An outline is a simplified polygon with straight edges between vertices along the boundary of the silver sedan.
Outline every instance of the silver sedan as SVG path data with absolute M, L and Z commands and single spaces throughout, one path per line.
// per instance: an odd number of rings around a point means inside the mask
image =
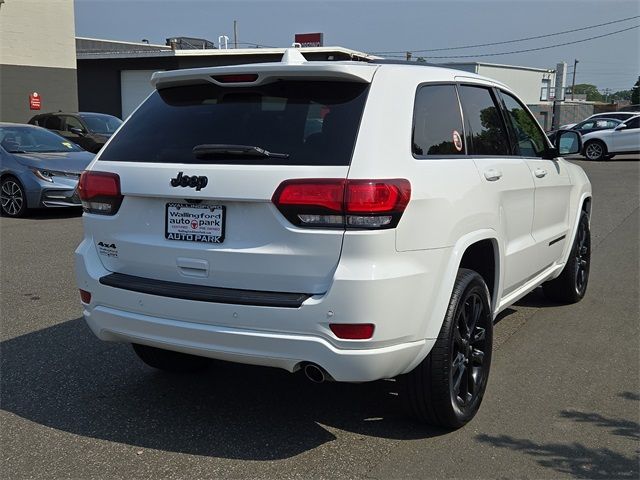
M 4 123 L 0 123 L 0 210 L 3 215 L 17 217 L 26 215 L 29 209 L 45 207 L 77 207 L 81 204 L 76 191 L 80 174 L 93 159 L 95 155 L 84 150 L 68 140 L 43 128 L 31 125 Z

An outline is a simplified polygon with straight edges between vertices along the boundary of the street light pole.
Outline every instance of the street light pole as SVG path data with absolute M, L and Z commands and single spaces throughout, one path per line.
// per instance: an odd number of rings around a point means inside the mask
M 577 64 L 580 62 L 576 59 L 574 59 L 573 73 L 572 80 L 571 99 L 573 102 L 574 98 L 575 79 L 576 77 L 576 70 Z

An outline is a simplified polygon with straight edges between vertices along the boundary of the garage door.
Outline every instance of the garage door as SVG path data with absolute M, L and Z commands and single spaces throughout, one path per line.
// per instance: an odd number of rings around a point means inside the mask
M 152 74 L 157 70 L 123 70 L 121 73 L 121 96 L 122 118 L 126 119 L 138 106 L 153 90 L 150 81 Z

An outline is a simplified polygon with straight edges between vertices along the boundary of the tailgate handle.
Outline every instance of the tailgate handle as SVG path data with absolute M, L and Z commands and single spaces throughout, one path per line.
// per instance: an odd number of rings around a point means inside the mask
M 180 257 L 176 259 L 176 263 L 180 273 L 186 276 L 197 277 L 208 277 L 209 269 L 209 265 L 207 260 Z

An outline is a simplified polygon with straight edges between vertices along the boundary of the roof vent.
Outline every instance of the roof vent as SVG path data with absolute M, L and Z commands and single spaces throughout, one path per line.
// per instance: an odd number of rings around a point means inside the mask
M 302 64 L 308 62 L 298 49 L 294 48 L 287 48 L 282 58 L 281 63 L 286 64 Z

